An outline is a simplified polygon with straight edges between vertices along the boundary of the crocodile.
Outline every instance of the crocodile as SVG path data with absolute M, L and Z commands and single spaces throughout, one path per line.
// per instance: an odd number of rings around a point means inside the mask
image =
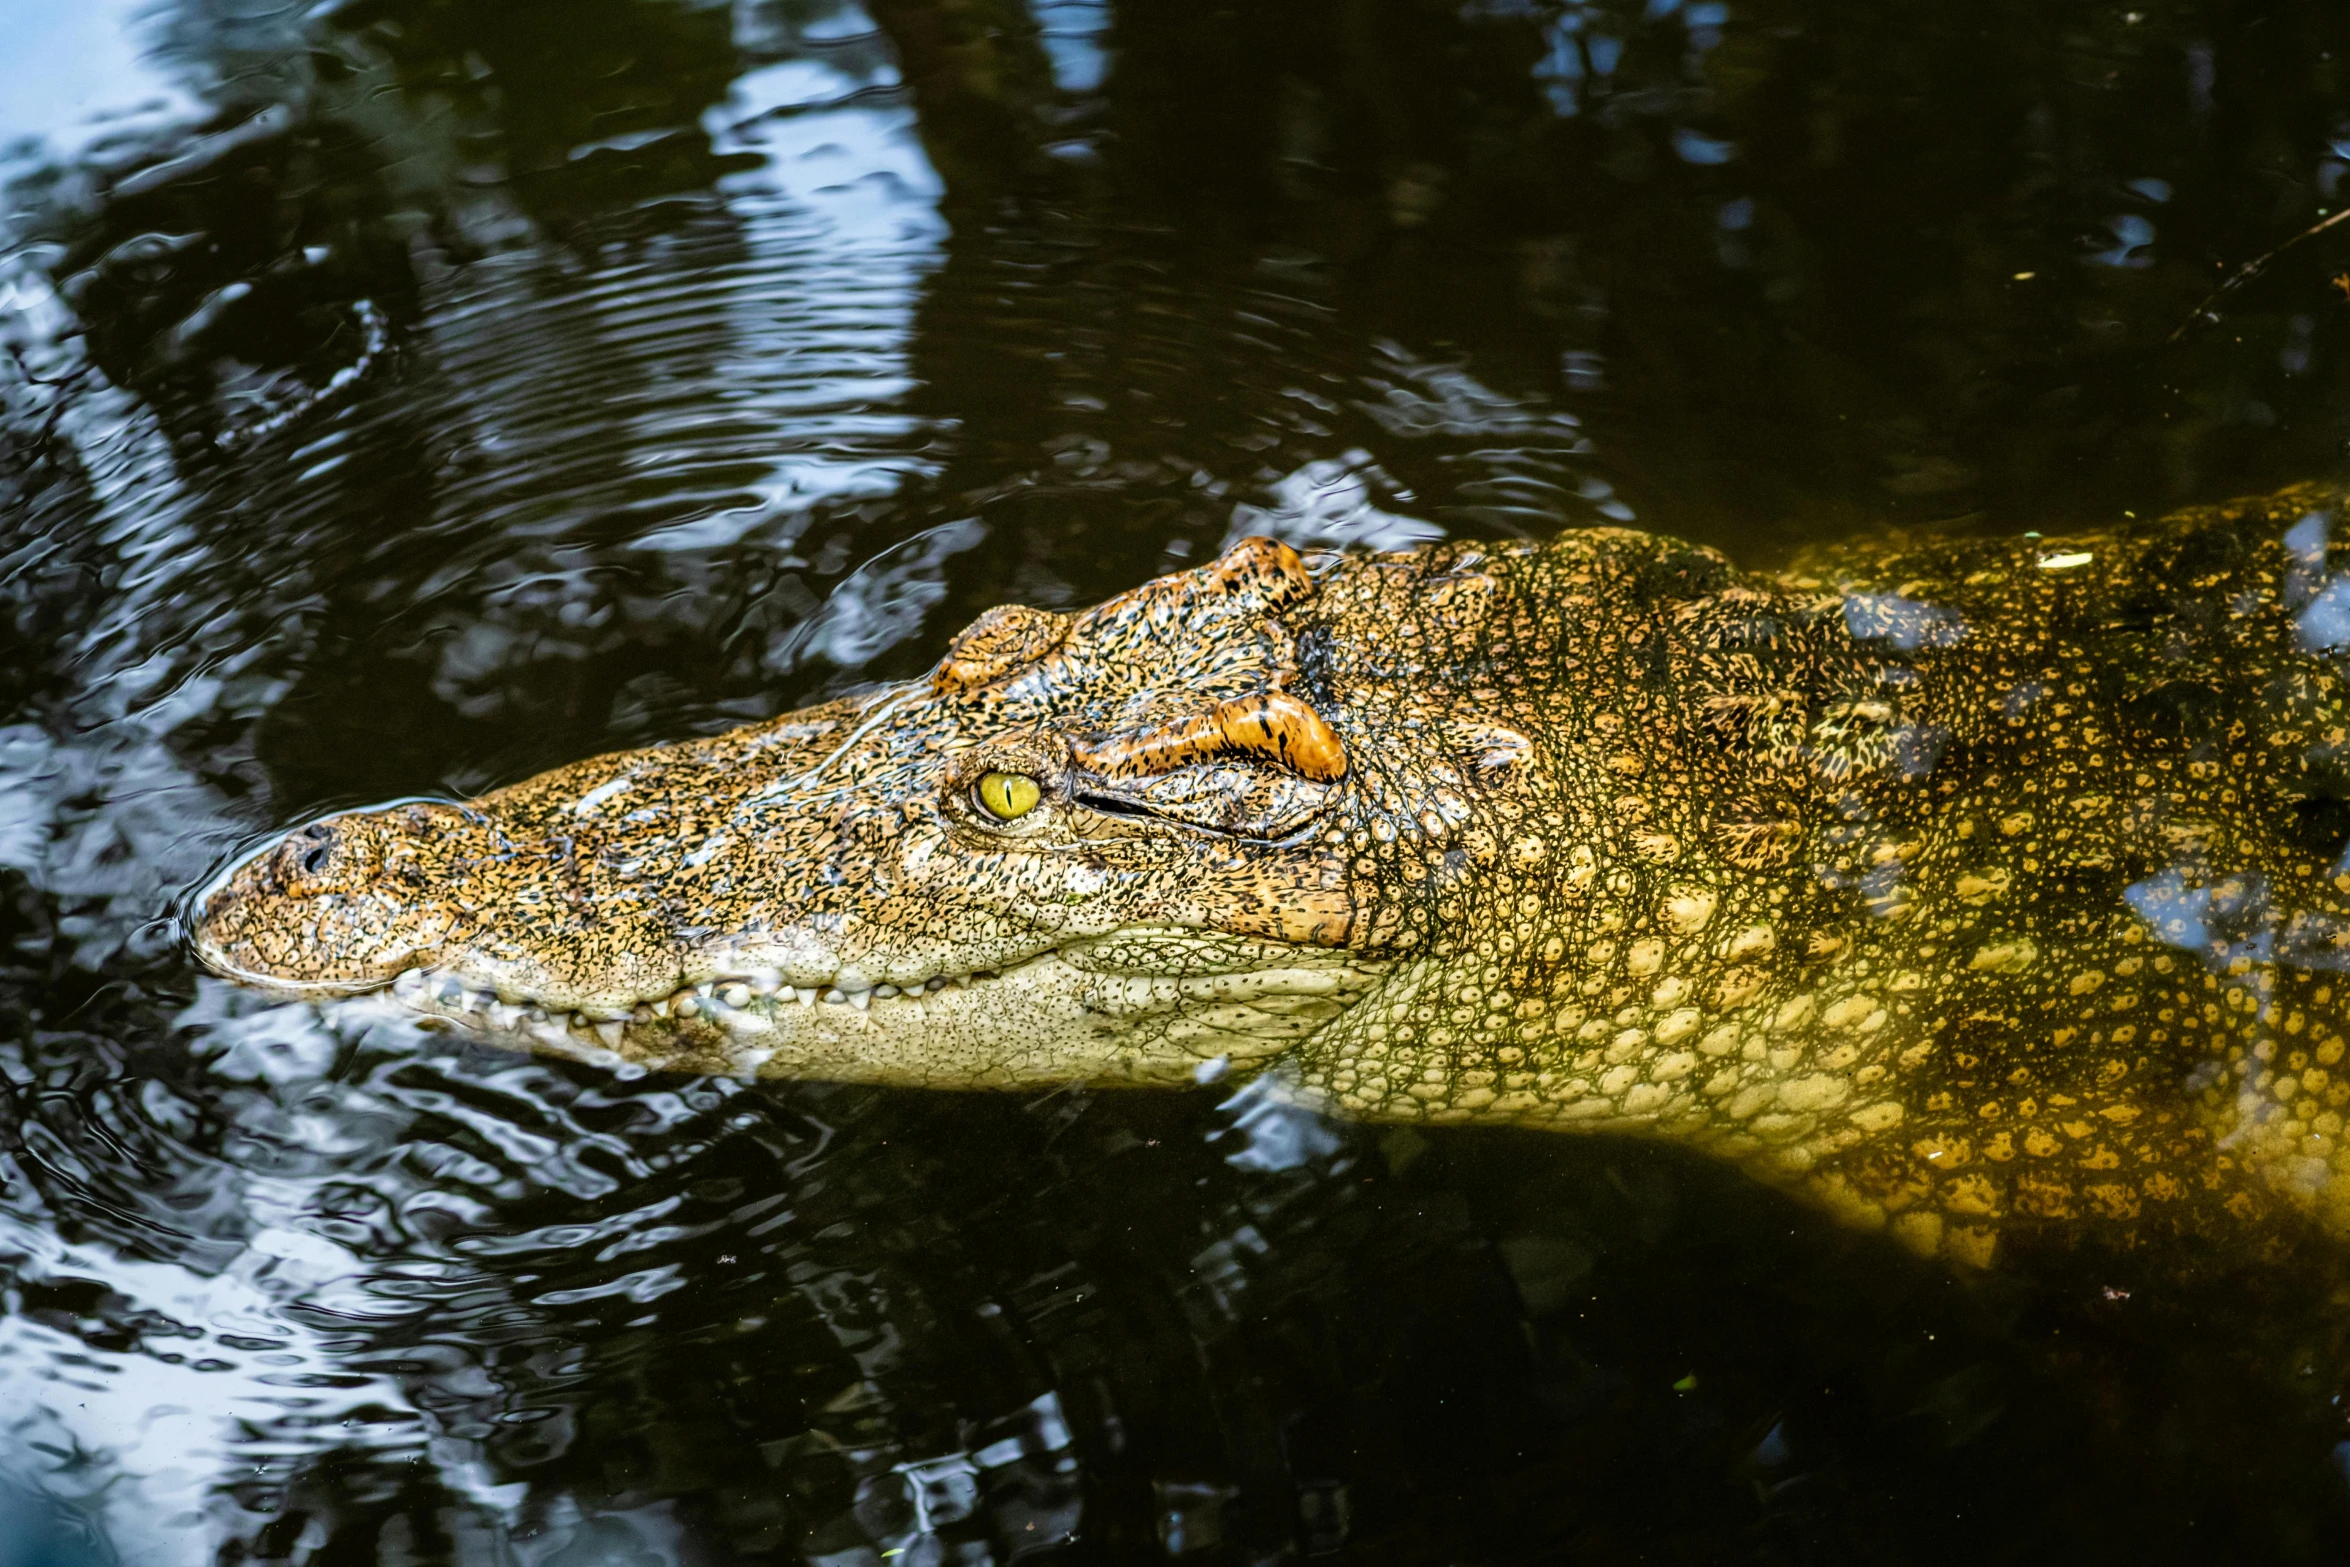
M 379 996 L 437 1027 L 638 1068 L 955 1088 L 1188 1083 L 1269 1070 L 1331 1113 L 1381 1122 L 1505 1124 L 1664 1138 L 1711 1153 L 1922 1254 L 1977 1268 L 2026 1236 L 2337 1235 L 2350 1228 L 2350 854 L 2350 541 L 2336 541 L 2344 494 L 2316 485 L 2061 537 L 1894 533 L 1743 569 L 1717 550 L 1619 527 L 1392 552 L 1299 552 L 1261 537 L 1081 612 L 999 606 L 956 635 L 930 673 L 722 734 L 582 760 L 470 801 L 410 800 L 311 821 L 222 872 L 194 897 L 194 949 L 216 974 L 287 997 Z

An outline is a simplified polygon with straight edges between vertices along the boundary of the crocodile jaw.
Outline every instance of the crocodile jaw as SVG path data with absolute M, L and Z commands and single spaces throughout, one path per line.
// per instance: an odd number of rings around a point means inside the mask
M 936 976 L 905 988 L 844 977 L 850 985 L 796 986 L 769 972 L 705 980 L 611 1018 L 505 1001 L 444 971 L 407 970 L 381 997 L 426 1024 L 544 1051 L 647 1068 L 940 1088 L 987 1089 L 1081 1081 L 1103 1084 L 1200 1082 L 1287 1049 L 1351 1006 L 1376 984 L 1384 965 L 1309 946 L 1249 954 L 1250 968 L 1176 974 L 1128 973 L 1099 966 L 1099 943 L 1080 943 L 968 975 Z

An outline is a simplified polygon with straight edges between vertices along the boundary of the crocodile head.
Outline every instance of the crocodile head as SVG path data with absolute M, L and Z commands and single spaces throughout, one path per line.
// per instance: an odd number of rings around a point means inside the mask
M 732 733 L 574 763 L 468 803 L 404 802 L 317 820 L 230 869 L 200 896 L 194 925 L 198 954 L 214 972 L 262 989 L 320 998 L 379 993 L 433 1020 L 557 1051 L 611 1052 L 646 1065 L 951 1086 L 1185 1078 L 1220 1060 L 1244 1063 L 1282 1049 L 1363 995 L 1382 967 L 1362 939 L 1349 853 L 1349 744 L 1324 715 L 1335 699 L 1305 637 L 1317 584 L 1293 551 L 1261 538 L 1078 615 L 999 607 L 963 631 L 931 675 Z

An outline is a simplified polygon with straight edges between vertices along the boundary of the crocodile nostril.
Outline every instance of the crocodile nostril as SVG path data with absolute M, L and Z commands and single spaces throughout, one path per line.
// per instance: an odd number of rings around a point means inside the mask
M 319 822 L 294 830 L 283 842 L 277 853 L 279 874 L 293 891 L 318 890 L 315 882 L 333 874 L 340 835 L 330 823 Z

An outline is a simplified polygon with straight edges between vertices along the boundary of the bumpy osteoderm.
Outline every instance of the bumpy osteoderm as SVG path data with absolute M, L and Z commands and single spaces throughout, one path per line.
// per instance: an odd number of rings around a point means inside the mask
M 663 1067 L 954 1086 L 1174 1080 L 1280 1059 L 1309 1093 L 1363 1118 L 1497 1121 L 1664 1136 L 1701 1146 L 1925 1252 L 1981 1263 L 2019 1229 L 2248 1235 L 2297 1214 L 2350 1230 L 2350 1155 L 2341 1151 L 2350 918 L 2349 566 L 2333 493 L 2307 489 L 2069 540 L 1897 540 L 1847 548 L 1777 574 L 1742 573 L 1713 552 L 1627 531 L 1305 561 L 1264 539 L 1075 616 L 1009 606 L 968 627 L 928 677 L 720 736 L 581 762 L 465 804 L 402 804 L 316 822 L 227 873 L 200 898 L 197 948 L 218 973 L 294 995 L 375 992 L 487 1035 Z

